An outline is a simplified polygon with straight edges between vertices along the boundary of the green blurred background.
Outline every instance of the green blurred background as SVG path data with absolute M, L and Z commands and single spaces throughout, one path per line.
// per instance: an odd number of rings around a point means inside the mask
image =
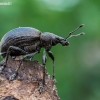
M 87 33 L 83 36 L 72 38 L 69 40 L 70 44 L 68 47 L 63 47 L 59 44 L 52 48 L 51 50 L 54 54 L 55 56 L 56 76 L 58 93 L 61 100 L 100 100 L 100 48 L 100 44 L 99 46 L 100 40 L 99 38 L 100 34 L 100 0 L 0 0 L 0 4 L 2 2 L 9 2 L 10 5 L 0 5 L 0 40 L 4 34 L 10 30 L 20 26 L 24 26 L 33 27 L 38 29 L 42 32 L 48 31 L 63 37 L 66 37 L 70 31 L 71 31 L 81 24 L 85 24 L 85 27 L 84 27 L 76 32 L 76 34 L 82 32 L 83 32 Z M 47 69 L 50 75 L 52 75 L 52 62 L 50 58 L 48 56 L 47 65 Z M 42 49 L 40 54 L 36 55 L 35 59 L 41 62 L 42 54 L 43 49 Z

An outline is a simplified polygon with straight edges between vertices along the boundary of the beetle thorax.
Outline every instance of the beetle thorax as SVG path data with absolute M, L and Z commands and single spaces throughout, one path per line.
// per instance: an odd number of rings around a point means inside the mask
M 59 44 L 59 37 L 56 35 L 52 33 L 47 32 L 43 32 L 45 33 L 41 34 L 41 46 L 45 48 L 51 49 L 51 47 L 57 44 L 58 42 Z

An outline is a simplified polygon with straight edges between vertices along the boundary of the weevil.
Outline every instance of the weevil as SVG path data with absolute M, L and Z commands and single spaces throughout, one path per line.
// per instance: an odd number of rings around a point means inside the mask
M 29 27 L 22 27 L 16 28 L 6 33 L 2 38 L 0 44 L 0 48 L 1 56 L 6 59 L 5 60 L 4 67 L 7 65 L 8 57 L 9 55 L 12 56 L 16 57 L 17 56 L 23 55 L 23 59 L 21 60 L 20 61 L 19 65 L 16 71 L 16 73 L 15 73 L 9 77 L 9 80 L 13 80 L 17 75 L 19 69 L 21 65 L 23 60 L 27 58 L 30 58 L 32 60 L 33 57 L 38 53 L 40 53 L 41 48 L 44 48 L 42 60 L 42 62 L 44 66 L 45 69 L 46 59 L 47 59 L 46 55 L 46 51 L 47 53 L 52 60 L 53 62 L 53 74 L 52 76 L 53 80 L 55 76 L 54 72 L 55 74 L 54 65 L 54 56 L 52 52 L 49 50 L 53 47 L 51 46 L 54 46 L 59 43 L 63 46 L 68 46 L 69 44 L 68 39 L 72 37 L 81 35 L 85 34 L 83 32 L 75 35 L 72 35 L 72 33 L 73 33 L 83 26 L 84 26 L 83 24 L 81 25 L 73 31 L 69 33 L 67 37 L 65 38 L 63 38 L 59 36 L 49 32 L 45 32 L 43 33 L 37 29 Z M 45 84 L 45 71 L 44 69 L 43 76 L 43 84 Z M 0 68 L 3 69 L 3 67 Z

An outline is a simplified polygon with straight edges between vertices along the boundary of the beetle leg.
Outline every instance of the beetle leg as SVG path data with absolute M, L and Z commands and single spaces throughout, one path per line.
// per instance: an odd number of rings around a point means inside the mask
M 28 54 L 26 54 L 23 58 L 23 59 L 30 58 L 37 54 L 38 52 L 37 50 L 36 52 Z
M 8 57 L 12 51 L 15 51 L 20 52 L 24 54 L 27 54 L 27 52 L 20 48 L 15 46 L 10 46 L 7 51 L 5 62 L 5 66 L 7 64 L 8 58 Z
M 36 51 L 36 52 L 28 54 L 25 55 L 22 60 L 21 59 L 18 67 L 19 68 L 17 68 L 15 73 L 10 77 L 10 80 L 14 80 L 14 79 L 17 75 L 21 65 L 23 60 L 27 58 L 33 57 L 34 55 L 38 53 L 38 51 Z
M 42 62 L 44 66 L 43 73 L 43 86 L 45 83 L 45 67 L 47 58 L 46 55 L 46 50 L 44 49 L 42 58 Z
M 45 67 L 47 58 L 46 55 L 46 50 L 44 48 L 42 59 L 42 64 L 44 65 L 43 70 L 43 79 L 41 84 L 39 81 L 39 90 L 40 94 L 41 94 L 43 87 L 44 84 L 45 86 Z
M 20 48 L 15 46 L 10 46 L 7 51 L 7 52 L 0 53 L 2 55 L 6 55 L 4 64 L 0 67 L 0 72 L 2 72 L 2 70 L 6 67 L 8 59 L 8 57 L 12 51 L 18 51 L 23 53 L 24 54 L 25 53 L 26 55 L 26 52 Z
M 54 56 L 52 52 L 51 51 L 47 51 L 48 54 L 51 59 L 52 59 L 53 63 L 53 73 L 52 77 L 54 80 L 55 76 L 55 71 L 54 60 Z
M 7 51 L 6 58 L 5 57 L 5 62 L 4 66 L 6 66 L 7 65 L 8 57 L 12 51 L 15 51 L 20 52 L 24 54 L 27 54 L 27 52 L 18 47 L 14 46 L 10 46 Z M 9 77 L 9 80 L 13 80 L 17 75 L 17 72 L 15 73 Z

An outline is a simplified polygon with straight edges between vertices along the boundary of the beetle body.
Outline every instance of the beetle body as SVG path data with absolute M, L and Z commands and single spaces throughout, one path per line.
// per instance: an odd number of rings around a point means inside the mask
M 43 33 L 42 33 L 38 30 L 34 28 L 28 27 L 19 27 L 21 28 L 16 28 L 6 33 L 1 40 L 0 51 L 1 52 L 3 57 L 7 57 L 6 56 L 7 51 L 10 46 L 15 46 L 20 48 L 28 53 L 31 53 L 37 51 L 41 51 L 39 50 L 43 47 L 48 50 L 50 50 L 50 48 L 58 43 L 59 43 L 63 40 L 65 40 L 65 39 L 56 35 L 52 33 L 47 32 Z M 10 54 L 12 56 L 16 56 L 23 55 L 26 53 L 20 52 L 16 50 L 15 51 L 13 50 Z M 65 41 L 67 43 L 65 43 L 67 46 L 68 42 Z
M 15 78 L 21 65 L 22 61 L 26 58 L 31 58 L 36 54 L 40 52 L 41 48 L 44 48 L 44 50 L 42 58 L 42 62 L 45 68 L 46 60 L 46 51 L 47 53 L 52 60 L 53 62 L 53 80 L 54 78 L 54 58 L 53 53 L 49 50 L 53 47 L 51 46 L 54 46 L 59 43 L 63 45 L 61 46 L 65 46 L 69 45 L 69 42 L 67 40 L 71 37 L 76 36 L 83 35 L 82 33 L 80 34 L 74 35 L 70 35 L 84 25 L 80 25 L 78 28 L 68 34 L 67 38 L 63 38 L 54 34 L 49 32 L 45 32 L 43 33 L 37 29 L 29 27 L 22 27 L 16 28 L 6 33 L 2 38 L 0 44 L 0 49 L 1 55 L 4 59 L 5 57 L 5 62 L 4 66 L 6 66 L 9 54 L 11 56 L 15 56 L 15 57 L 17 56 L 24 55 L 22 60 L 21 60 L 19 65 L 17 69 L 15 74 L 14 74 L 8 79 L 13 80 Z M 44 73 L 43 76 L 43 84 L 45 84 L 45 70 L 42 72 Z M 3 67 L 2 68 L 3 70 Z
M 25 50 L 25 51 L 30 53 L 35 51 L 36 47 L 38 47 L 40 43 L 40 38 L 41 32 L 38 30 L 34 28 L 24 27 L 20 27 L 22 28 L 16 28 L 6 33 L 1 40 L 0 44 L 1 43 L 0 51 L 1 53 L 6 52 L 7 52 L 8 48 L 11 46 L 15 46 L 20 48 L 24 50 Z M 23 55 L 23 53 L 21 52 L 17 52 L 15 51 L 14 53 L 14 51 L 10 53 L 10 55 L 15 56 Z M 4 57 L 7 56 L 5 54 L 7 53 L 3 54 L 5 55 L 1 55 Z

